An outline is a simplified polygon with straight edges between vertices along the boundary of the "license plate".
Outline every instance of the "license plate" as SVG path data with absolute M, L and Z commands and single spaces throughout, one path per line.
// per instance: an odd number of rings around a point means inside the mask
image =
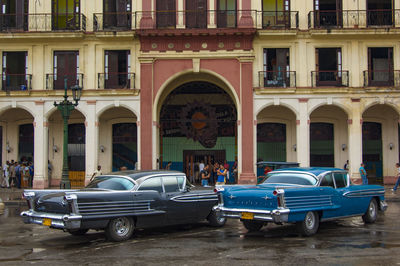
M 48 218 L 43 218 L 42 225 L 47 226 L 51 226 L 52 222 L 52 220 Z
M 254 219 L 254 215 L 253 213 L 243 212 L 242 211 L 241 218 L 243 219 L 250 220 Z

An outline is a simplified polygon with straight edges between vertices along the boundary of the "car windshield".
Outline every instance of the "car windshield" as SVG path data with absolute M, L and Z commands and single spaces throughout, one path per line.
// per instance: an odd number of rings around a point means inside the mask
M 286 172 L 272 172 L 267 175 L 266 180 L 262 183 L 265 184 L 272 184 L 270 183 L 279 184 L 287 184 L 306 185 L 314 185 L 317 183 L 317 179 L 310 175 L 302 173 Z
M 95 178 L 92 182 L 88 184 L 86 188 L 98 188 L 102 189 L 119 190 L 131 190 L 135 185 L 134 183 L 129 180 L 125 178 L 112 176 L 100 176 Z

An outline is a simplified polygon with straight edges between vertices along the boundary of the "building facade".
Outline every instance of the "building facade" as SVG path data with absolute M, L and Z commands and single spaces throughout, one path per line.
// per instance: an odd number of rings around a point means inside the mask
M 361 162 L 366 164 L 368 175 L 372 182 L 392 182 L 396 174 L 394 164 L 399 161 L 400 67 L 400 9 L 400 0 L 368 0 L 354 1 L 332 0 L 114 0 L 57 0 L 45 1 L 23 0 L 0 0 L 0 61 L 2 66 L 0 99 L 1 153 L 2 163 L 11 160 L 32 160 L 35 168 L 34 187 L 41 188 L 58 185 L 61 180 L 63 120 L 53 102 L 62 100 L 64 89 L 77 85 L 83 88 L 82 98 L 69 120 L 68 160 L 72 184 L 78 186 L 88 181 L 99 164 L 105 173 L 125 167 L 129 169 L 146 169 L 163 168 L 172 161 L 172 168 L 194 176 L 196 162 L 226 161 L 231 166 L 238 161 L 238 183 L 255 183 L 261 169 L 257 169 L 256 161 L 297 161 L 302 166 L 325 166 L 342 168 L 348 159 L 351 177 L 360 178 L 358 170 Z M 54 167 L 49 177 L 48 161 Z

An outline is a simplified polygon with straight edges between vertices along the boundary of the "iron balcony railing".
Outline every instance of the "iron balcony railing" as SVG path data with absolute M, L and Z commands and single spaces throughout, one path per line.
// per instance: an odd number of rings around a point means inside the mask
M 82 88 L 83 88 L 83 84 L 84 74 L 80 73 L 76 74 L 77 73 L 63 74 L 65 73 L 61 74 L 46 74 L 46 89 L 49 90 L 64 90 L 65 86 L 65 78 L 67 82 L 67 88 L 69 89 L 73 86 L 79 85 L 78 86 Z
M 377 70 L 375 71 L 364 71 L 364 86 L 367 87 L 378 87 L 382 86 L 395 87 L 400 87 L 400 70 Z
M 93 25 L 94 31 L 129 31 L 134 29 L 135 25 L 135 13 L 131 12 L 106 12 L 102 13 L 97 13 L 93 14 Z
M 312 71 L 311 73 L 312 87 L 330 86 L 337 87 L 348 87 L 349 85 L 349 71 L 346 70 L 342 71 L 334 70 L 332 71 Z
M 1 86 L 1 90 L 6 91 L 21 91 L 30 90 L 33 88 L 31 87 L 32 81 L 32 75 L 30 74 L 1 74 L 0 76 L 2 81 L 0 85 Z
M 388 10 L 343 10 L 321 11 L 313 11 L 309 12 L 308 17 L 308 28 L 356 28 L 381 27 L 400 27 L 400 10 Z
M 98 88 L 101 89 L 135 89 L 135 73 L 98 73 Z
M 0 14 L 0 32 L 35 32 L 58 31 L 86 31 L 86 16 L 82 14 L 77 13 L 63 14 L 53 14 L 49 13 L 47 14 Z
M 144 11 L 135 13 L 136 29 L 193 29 L 200 28 L 198 29 L 215 28 L 256 28 L 257 11 L 253 10 L 186 10 L 184 11 L 162 11 L 148 12 Z
M 262 12 L 258 12 L 258 20 L 260 20 L 259 16 L 261 16 L 262 26 L 263 29 L 294 29 L 298 28 L 299 24 L 299 20 L 298 11 L 260 11 Z
M 282 88 L 291 87 L 296 87 L 296 71 L 260 71 L 259 74 L 259 86 L 260 88 L 267 87 L 278 87 Z

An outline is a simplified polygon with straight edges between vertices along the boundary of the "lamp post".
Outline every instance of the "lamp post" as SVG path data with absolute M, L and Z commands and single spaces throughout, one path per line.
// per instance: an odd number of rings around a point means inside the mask
M 75 108 L 77 106 L 81 96 L 82 88 L 77 85 L 71 87 L 73 99 L 75 103 L 68 101 L 67 89 L 67 79 L 65 76 L 64 81 L 64 88 L 65 92 L 64 96 L 64 100 L 58 103 L 54 102 L 54 107 L 55 105 L 59 111 L 60 109 L 63 120 L 63 161 L 62 176 L 60 185 L 60 189 L 70 189 L 71 187 L 69 178 L 68 157 L 68 121 L 71 113 Z

